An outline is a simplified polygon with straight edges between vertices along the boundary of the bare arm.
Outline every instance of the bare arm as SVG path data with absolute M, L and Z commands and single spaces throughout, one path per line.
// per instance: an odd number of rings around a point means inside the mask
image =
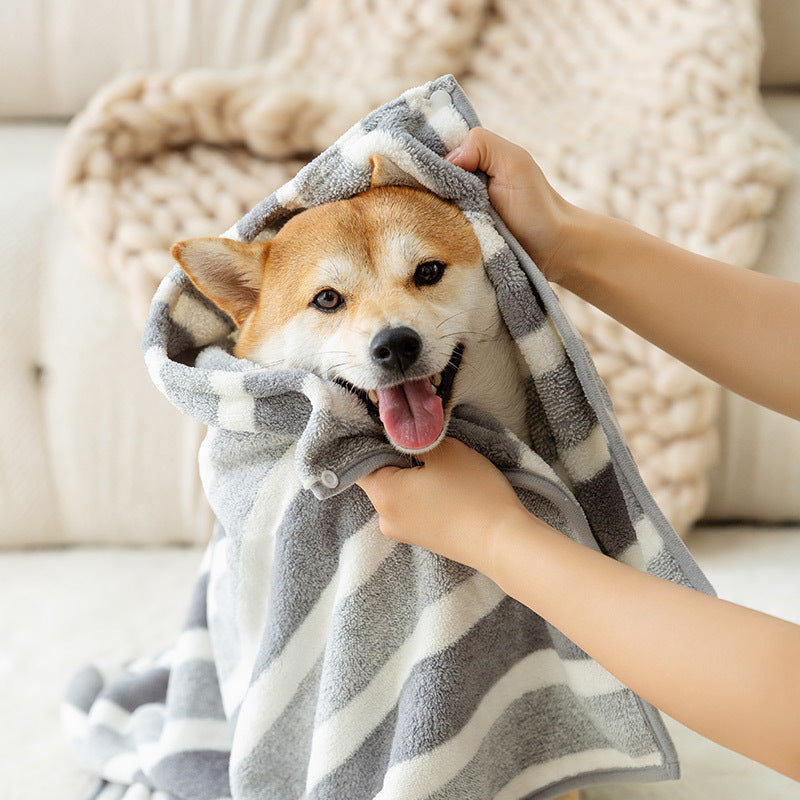
M 561 279 L 563 285 L 688 365 L 735 392 L 779 412 L 800 419 L 800 284 L 741 269 L 686 251 L 621 222 L 575 210 L 580 230 L 571 240 L 573 251 L 563 257 L 571 263 Z
M 645 699 L 703 735 L 800 781 L 800 627 L 653 577 L 575 543 L 527 513 L 501 473 L 479 455 L 453 440 L 444 440 L 416 469 L 380 469 L 360 482 L 380 515 L 381 528 L 387 536 L 433 550 L 485 573 L 511 595 L 540 614 Z M 666 350 L 730 388 L 772 408 L 800 419 L 800 285 L 751 273 L 684 251 L 622 223 L 575 208 L 557 195 L 526 151 L 478 128 L 447 158 L 469 171 L 479 167 L 489 175 L 489 197 L 509 227 L 549 279 L 564 285 Z M 580 593 L 564 593 L 565 585 L 582 587 Z
M 620 221 L 588 212 L 569 204 L 553 190 L 528 152 L 483 129 L 475 129 L 448 159 L 467 170 L 482 169 L 490 176 L 490 198 L 505 222 L 548 277 L 599 308 L 677 358 L 735 392 L 782 413 L 800 419 L 800 284 L 748 271 L 686 251 Z
M 800 690 L 797 685 L 800 662 L 800 627 L 792 624 L 648 575 L 575 543 L 529 515 L 509 514 L 498 536 L 502 539 L 492 570 L 495 581 L 509 594 L 538 612 L 627 685 L 658 708 L 711 739 L 800 781 Z M 580 586 L 580 592 L 564 595 L 563 586 Z
M 383 532 L 393 538 L 422 546 L 476 568 L 494 580 L 505 591 L 547 619 L 619 679 L 657 707 L 707 737 L 800 781 L 800 627 L 656 578 L 579 545 L 527 513 L 502 474 L 485 459 L 462 444 L 448 439 L 425 457 L 425 466 L 411 469 L 384 468 L 360 481 L 379 513 Z M 564 593 L 563 586 L 580 587 L 580 592 Z

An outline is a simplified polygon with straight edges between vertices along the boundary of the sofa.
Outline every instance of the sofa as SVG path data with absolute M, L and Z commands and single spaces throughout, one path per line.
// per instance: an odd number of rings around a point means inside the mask
M 74 762 L 59 731 L 59 702 L 71 673 L 90 660 L 111 666 L 167 645 L 178 628 L 212 522 L 197 475 L 196 452 L 204 430 L 171 407 L 150 383 L 140 353 L 140 327 L 130 313 L 128 295 L 113 278 L 94 269 L 52 192 L 54 168 L 70 119 L 105 82 L 131 70 L 240 67 L 264 58 L 288 30 L 300 1 L 256 3 L 238 0 L 227 5 L 224 25 L 218 24 L 217 4 L 209 1 L 161 6 L 135 1 L 118 8 L 95 0 L 21 6 L 2 0 L 0 7 L 0 49 L 8 60 L 0 101 L 1 227 L 6 245 L 0 272 L 0 362 L 5 380 L 0 398 L 0 579 L 4 613 L 0 615 L 1 739 L 0 786 L 4 798 L 78 798 L 93 782 Z M 684 538 L 721 597 L 800 623 L 800 424 L 723 391 L 716 426 L 719 446 L 703 516 Z M 760 84 L 766 112 L 790 138 L 793 175 L 768 215 L 768 233 L 754 270 L 800 281 L 800 49 L 800 8 L 782 0 L 764 0 L 760 9 L 765 45 Z M 596 787 L 582 792 L 584 800 L 651 798 L 788 800 L 800 796 L 797 784 L 668 720 L 682 762 L 683 778 L 675 783 Z

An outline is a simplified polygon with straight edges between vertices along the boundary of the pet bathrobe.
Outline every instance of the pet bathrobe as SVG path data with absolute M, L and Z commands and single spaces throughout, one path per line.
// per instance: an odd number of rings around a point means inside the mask
M 173 404 L 210 427 L 200 455 L 201 477 L 218 522 L 189 605 L 186 627 L 167 651 L 131 664 L 111 679 L 90 667 L 74 678 L 63 710 L 66 730 L 80 761 L 101 778 L 95 797 L 164 800 L 423 800 L 547 798 L 593 782 L 676 778 L 676 755 L 658 714 L 551 626 L 473 570 L 381 536 L 370 501 L 353 482 L 382 464 L 407 465 L 357 396 L 341 385 L 301 371 L 267 369 L 231 356 L 232 321 L 200 295 L 178 267 L 165 278 L 154 299 L 144 338 L 145 357 L 153 381 Z M 533 448 L 529 448 L 484 413 L 465 406 L 455 408 L 450 433 L 486 455 L 505 472 L 531 512 L 578 541 L 666 579 L 712 591 L 642 484 L 585 347 L 568 323 L 550 287 L 490 206 L 483 181 L 442 159 L 478 121 L 459 85 L 448 75 L 375 110 L 224 234 L 243 241 L 267 238 L 304 207 L 344 198 L 369 188 L 371 155 L 380 153 L 424 186 L 458 205 L 475 228 L 504 319 L 527 364 L 527 416 Z

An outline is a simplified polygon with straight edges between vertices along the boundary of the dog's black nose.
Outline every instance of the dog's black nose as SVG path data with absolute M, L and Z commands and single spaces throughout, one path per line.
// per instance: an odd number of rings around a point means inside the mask
M 403 326 L 385 329 L 376 334 L 372 341 L 370 348 L 371 357 L 376 364 L 388 370 L 399 370 L 403 373 L 416 362 L 422 350 L 422 341 L 419 335 L 411 328 Z

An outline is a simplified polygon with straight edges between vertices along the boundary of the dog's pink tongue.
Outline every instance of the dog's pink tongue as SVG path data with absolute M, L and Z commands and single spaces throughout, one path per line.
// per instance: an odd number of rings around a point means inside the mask
M 433 392 L 429 379 L 422 379 L 407 382 L 399 386 L 377 390 L 379 415 L 389 437 L 399 447 L 410 450 L 418 450 L 430 446 L 437 440 L 444 426 L 444 416 L 441 398 Z

